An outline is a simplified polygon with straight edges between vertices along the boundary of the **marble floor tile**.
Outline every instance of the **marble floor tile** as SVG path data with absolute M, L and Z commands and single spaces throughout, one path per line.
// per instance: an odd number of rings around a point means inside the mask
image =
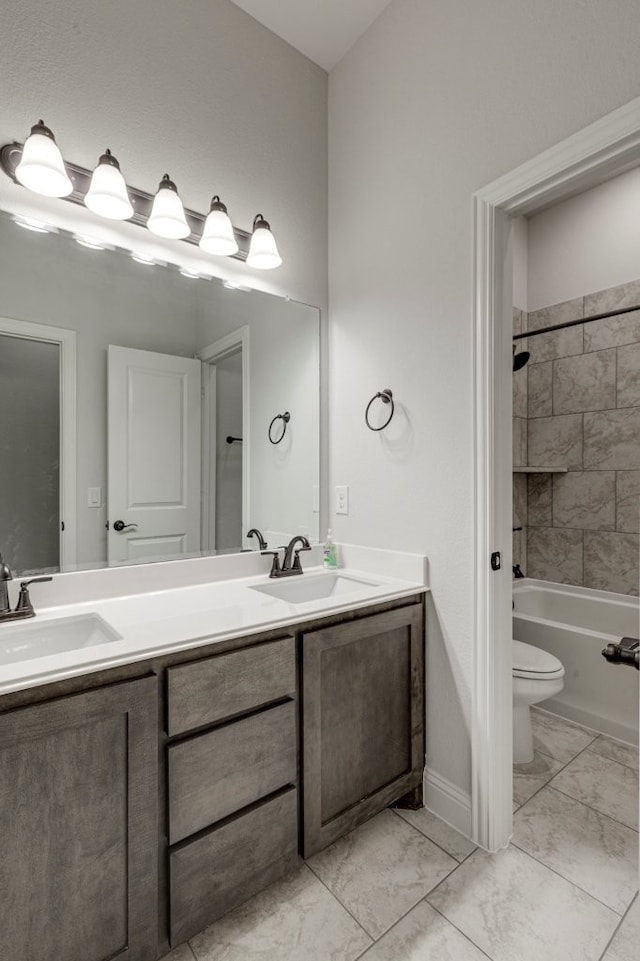
M 597 735 L 552 715 L 532 709 L 531 716 L 535 750 L 565 763 L 571 760 L 585 748 L 593 742 Z
M 304 865 L 216 922 L 189 942 L 198 961 L 323 961 L 353 961 L 371 944 L 371 939 L 310 870 Z
M 459 862 L 465 859 L 477 847 L 473 842 L 430 811 L 424 807 L 416 811 L 396 809 L 396 813 L 424 835 L 435 843 L 448 854 Z
M 551 786 L 600 812 L 637 830 L 638 824 L 638 773 L 618 762 L 587 750 L 566 766 L 551 782 Z
M 602 960 L 603 961 L 637 961 L 640 953 L 640 898 L 636 896 L 636 900 L 623 920 Z
M 428 896 L 427 900 L 494 961 L 598 961 L 618 922 L 620 916 L 517 848 L 512 846 L 494 855 L 477 850 Z
M 322 881 L 373 938 L 378 938 L 456 867 L 458 863 L 392 811 L 385 811 L 310 859 L 307 863 Z
M 629 745 L 625 743 L 603 735 L 599 735 L 589 746 L 589 750 L 602 756 L 609 758 L 627 766 L 637 771 L 639 770 L 639 750 L 637 746 Z
M 525 764 L 513 765 L 513 800 L 520 805 L 524 804 L 531 797 L 562 769 L 564 762 L 536 751 L 533 761 Z
M 638 833 L 550 787 L 545 787 L 520 810 L 514 819 L 513 843 L 517 846 L 621 915 L 626 911 L 637 891 Z
M 433 908 L 423 900 L 362 956 L 362 961 L 487 961 L 485 954 L 481 951 Z

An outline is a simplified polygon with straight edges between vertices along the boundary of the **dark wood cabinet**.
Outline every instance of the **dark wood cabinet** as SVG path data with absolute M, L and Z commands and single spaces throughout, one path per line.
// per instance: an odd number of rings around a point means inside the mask
M 304 857 L 310 856 L 421 784 L 424 759 L 424 604 L 416 596 L 370 610 L 347 612 L 277 630 L 180 651 L 0 696 L 0 957 L 20 961 L 154 961 L 275 880 Z
M 423 605 L 413 605 L 302 634 L 303 857 L 309 857 L 422 783 L 424 761 L 424 646 Z
M 2 855 L 0 859 L 0 931 L 2 957 L 23 961 L 152 961 L 157 957 L 157 679 L 147 677 L 0 713 L 0 823 L 2 827 Z

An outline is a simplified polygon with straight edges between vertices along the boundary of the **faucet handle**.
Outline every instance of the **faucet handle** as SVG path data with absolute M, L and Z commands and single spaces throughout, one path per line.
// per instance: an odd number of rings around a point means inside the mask
M 15 608 L 16 612 L 23 611 L 30 616 L 35 614 L 33 606 L 31 602 L 28 588 L 33 583 L 38 583 L 52 581 L 52 576 L 43 576 L 20 582 L 20 591 L 17 604 Z
M 0 553 L 0 580 L 4 581 L 13 580 L 13 574 L 10 568 L 4 561 Z
M 308 544 L 307 545 L 295 549 L 294 551 L 293 570 L 302 570 L 299 554 L 304 551 L 309 551 L 313 548 Z
M 279 559 L 279 550 L 263 550 L 260 552 L 262 556 L 271 556 L 273 557 L 271 569 L 269 577 L 276 577 L 280 576 L 281 571 Z

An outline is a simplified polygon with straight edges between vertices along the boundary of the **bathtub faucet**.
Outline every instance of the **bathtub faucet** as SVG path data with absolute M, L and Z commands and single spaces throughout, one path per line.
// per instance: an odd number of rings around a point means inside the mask
M 512 569 L 514 578 L 518 579 L 526 577 L 522 571 L 519 562 L 512 567 Z

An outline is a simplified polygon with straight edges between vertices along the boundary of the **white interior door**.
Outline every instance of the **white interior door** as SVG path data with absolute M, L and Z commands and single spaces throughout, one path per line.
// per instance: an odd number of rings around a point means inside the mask
M 113 562 L 192 553 L 200 550 L 200 523 L 201 455 L 200 426 L 201 364 L 199 360 L 113 346 L 108 347 L 108 561 Z

